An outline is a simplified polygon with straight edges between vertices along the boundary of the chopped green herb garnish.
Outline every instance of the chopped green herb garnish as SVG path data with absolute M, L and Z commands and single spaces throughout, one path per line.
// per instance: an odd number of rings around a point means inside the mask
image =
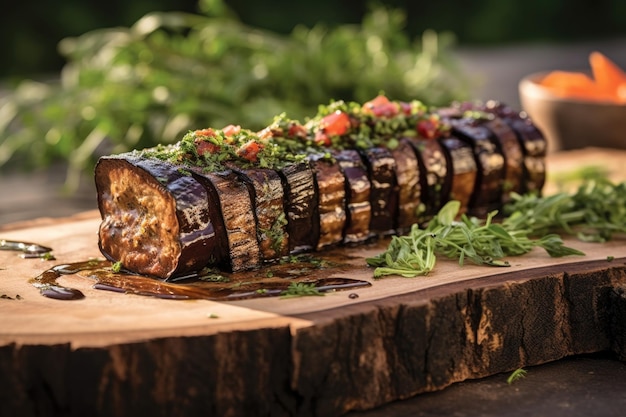
M 197 278 L 198 280 L 206 282 L 230 282 L 230 278 L 219 273 L 219 271 L 210 268 L 206 268 L 208 269 L 203 270 L 201 274 Z
M 123 262 L 119 261 L 112 264 L 111 268 L 114 273 L 118 273 L 121 271 L 122 267 L 122 263 Z
M 50 261 L 51 260 L 56 260 L 55 256 L 51 253 L 50 252 L 46 252 L 41 255 L 41 259 L 44 260 Z
M 311 284 L 299 282 L 292 282 L 287 289 L 280 294 L 281 298 L 290 298 L 308 296 L 324 296 L 324 293 L 320 292 L 315 286 L 315 284 Z
M 525 377 L 527 373 L 526 369 L 520 368 L 512 372 L 507 379 L 507 382 L 509 385 L 516 381 Z

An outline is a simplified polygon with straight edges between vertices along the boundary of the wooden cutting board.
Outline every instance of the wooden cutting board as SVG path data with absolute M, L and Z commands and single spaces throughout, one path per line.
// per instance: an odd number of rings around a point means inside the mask
M 567 240 L 587 255 L 553 259 L 540 250 L 510 260 L 510 268 L 490 268 L 439 260 L 433 273 L 426 277 L 374 279 L 363 259 L 383 251 L 380 244 L 339 251 L 342 265 L 324 270 L 324 275 L 370 284 L 318 296 L 294 298 L 260 297 L 236 301 L 194 300 L 171 300 L 94 289 L 94 280 L 83 274 L 61 276 L 58 283 L 79 290 L 86 296 L 81 300 L 62 301 L 41 296 L 30 280 L 52 266 L 101 257 L 97 247 L 98 213 L 88 212 L 69 219 L 46 219 L 0 228 L 0 238 L 33 242 L 52 247 L 56 260 L 22 259 L 16 253 L 0 250 L 0 415 L 192 415 L 203 413 L 213 415 L 338 416 L 350 410 L 368 409 L 424 392 L 441 389 L 457 381 L 480 377 L 555 360 L 574 354 L 612 350 L 626 361 L 626 242 L 620 239 L 603 245 Z M 591 164 L 608 168 L 615 179 L 624 179 L 626 153 L 592 149 L 551 155 L 548 163 L 550 175 Z M 555 191 L 552 180 L 545 191 Z

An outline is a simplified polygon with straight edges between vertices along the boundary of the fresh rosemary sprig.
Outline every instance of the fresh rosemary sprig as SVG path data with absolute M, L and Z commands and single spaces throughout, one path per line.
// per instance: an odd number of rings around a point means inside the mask
M 564 233 L 574 236 L 583 241 L 596 242 L 605 242 L 612 239 L 617 234 L 626 234 L 626 182 L 614 183 L 605 178 L 596 178 L 582 183 L 574 193 L 561 192 L 547 197 L 541 197 L 534 195 L 513 195 L 513 201 L 504 208 L 504 213 L 509 216 L 503 221 L 503 225 L 510 229 L 522 229 L 529 230 L 531 235 L 538 236 L 553 232 Z
M 426 275 L 434 268 L 437 254 L 453 259 L 458 259 L 461 267 L 467 259 L 478 265 L 499 266 L 509 266 L 508 262 L 501 259 L 507 256 L 518 256 L 529 252 L 535 247 L 540 247 L 547 251 L 550 256 L 555 257 L 571 255 L 584 255 L 579 250 L 565 246 L 560 236 L 550 233 L 536 239 L 530 237 L 535 229 L 517 227 L 516 223 L 495 223 L 493 220 L 497 212 L 492 212 L 483 220 L 462 214 L 459 219 L 460 201 L 453 200 L 448 202 L 430 222 L 425 229 L 414 225 L 407 236 L 394 236 L 386 251 L 365 261 L 375 268 L 373 277 L 377 278 L 387 275 L 399 275 L 405 277 L 412 277 Z

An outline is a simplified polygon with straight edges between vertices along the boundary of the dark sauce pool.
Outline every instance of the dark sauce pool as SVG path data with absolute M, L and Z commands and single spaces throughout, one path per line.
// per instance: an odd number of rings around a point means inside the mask
M 41 295 L 58 300 L 78 300 L 86 297 L 80 290 L 63 286 L 58 283 L 58 279 L 63 276 L 76 274 L 95 281 L 94 288 L 103 290 L 168 299 L 183 300 L 195 299 L 216 300 L 236 300 L 279 296 L 283 297 L 307 295 L 322 295 L 327 292 L 360 288 L 372 286 L 370 282 L 361 280 L 333 276 L 354 268 L 353 257 L 340 253 L 333 254 L 329 252 L 321 257 L 302 255 L 287 258 L 281 262 L 256 270 L 232 274 L 211 270 L 203 270 L 196 274 L 174 278 L 166 281 L 121 271 L 115 273 L 112 262 L 103 260 L 91 260 L 68 264 L 56 265 L 30 280 L 31 284 L 40 290 Z

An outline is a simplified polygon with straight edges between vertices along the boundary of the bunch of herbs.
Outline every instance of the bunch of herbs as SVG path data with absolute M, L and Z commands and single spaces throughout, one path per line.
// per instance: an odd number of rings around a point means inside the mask
M 91 31 L 78 37 L 64 39 L 58 47 L 67 61 L 57 82 L 23 81 L 0 100 L 0 166 L 40 168 L 57 161 L 68 162 L 68 187 L 76 186 L 83 172 L 91 173 L 93 165 L 100 155 L 177 142 L 188 130 L 237 124 L 252 129 L 262 128 L 283 111 L 298 119 L 314 114 L 319 104 L 335 99 L 366 101 L 382 91 L 397 99 L 419 99 L 431 105 L 447 104 L 453 100 L 467 98 L 469 81 L 459 70 L 449 50 L 453 42 L 452 35 L 427 31 L 418 39 L 410 39 L 404 30 L 405 16 L 402 11 L 379 7 L 371 9 L 360 25 L 346 24 L 331 28 L 320 24 L 310 28 L 298 25 L 288 36 L 244 25 L 221 0 L 199 0 L 201 13 L 155 12 L 144 16 L 132 26 Z
M 503 208 L 507 218 L 502 222 L 508 229 L 526 229 L 531 235 L 539 236 L 554 232 L 574 236 L 579 240 L 591 242 L 606 242 L 618 235 L 624 236 L 626 232 L 626 182 L 615 183 L 605 177 L 599 177 L 583 181 L 574 192 L 561 192 L 546 196 L 538 196 L 534 194 L 518 195 L 513 193 L 511 202 Z
M 368 266 L 375 267 L 374 277 L 379 278 L 388 275 L 399 275 L 405 277 L 415 277 L 429 274 L 435 266 L 437 255 L 452 259 L 458 259 L 459 265 L 463 266 L 466 259 L 478 265 L 507 267 L 510 263 L 502 258 L 509 256 L 519 256 L 529 252 L 536 247 L 542 248 L 552 257 L 572 255 L 585 255 L 581 251 L 564 245 L 562 238 L 554 233 L 546 234 L 538 238 L 531 238 L 534 231 L 532 228 L 523 228 L 519 225 L 505 222 L 497 223 L 493 221 L 497 213 L 496 211 L 490 213 L 485 220 L 463 214 L 459 216 L 460 202 L 455 199 L 445 204 L 424 229 L 415 224 L 407 235 L 393 237 L 387 249 L 382 253 L 367 259 Z

